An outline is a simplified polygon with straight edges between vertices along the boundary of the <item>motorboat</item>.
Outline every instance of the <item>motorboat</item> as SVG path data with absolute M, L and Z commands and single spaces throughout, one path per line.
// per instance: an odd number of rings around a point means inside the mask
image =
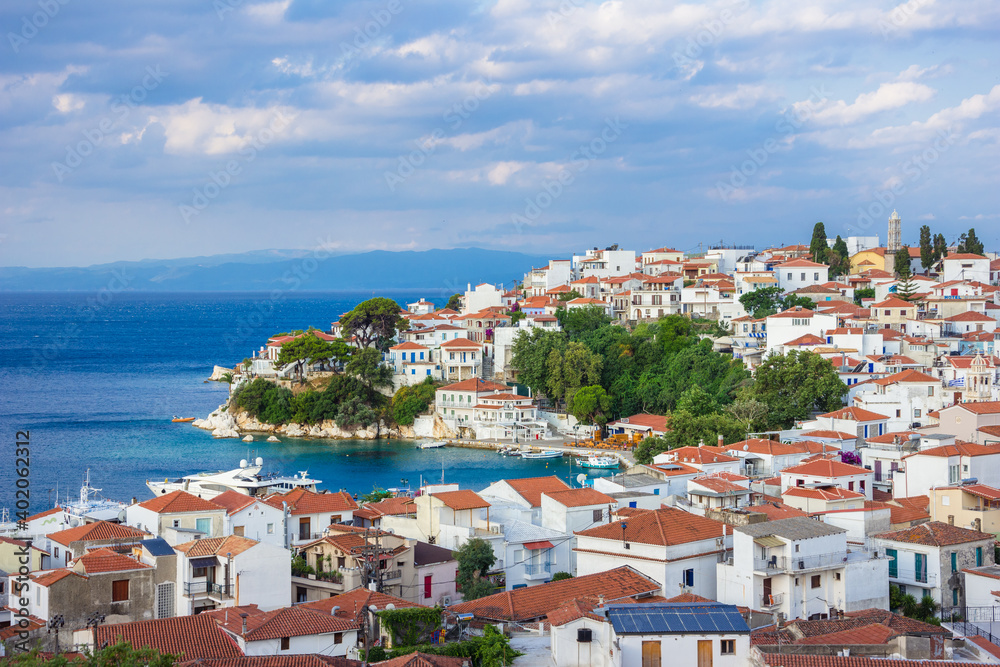
M 620 467 L 621 463 L 616 457 L 608 456 L 600 456 L 592 455 L 585 458 L 577 459 L 577 465 L 584 468 L 597 469 L 616 469 Z
M 81 487 L 78 500 L 64 502 L 60 505 L 63 512 L 63 523 L 68 527 L 75 527 L 100 520 L 112 522 L 122 522 L 124 511 L 126 507 L 125 503 L 108 499 L 100 495 L 102 489 L 92 487 L 90 483 L 90 470 L 87 469 L 85 478 Z
M 559 450 L 538 450 L 540 451 L 522 452 L 521 454 L 521 458 L 527 460 L 554 459 L 563 457 L 563 452 Z
M 446 442 L 437 440 L 430 439 L 426 439 L 418 442 L 417 447 L 421 449 L 431 449 L 438 448 L 446 446 Z
M 300 488 L 315 492 L 321 480 L 310 479 L 307 471 L 300 471 L 294 476 L 284 476 L 273 473 L 261 474 L 263 463 L 262 457 L 258 457 L 253 461 L 241 460 L 237 469 L 226 471 L 204 472 L 188 475 L 175 480 L 165 479 L 161 482 L 147 480 L 146 485 L 157 497 L 178 490 L 182 490 L 205 499 L 210 499 L 227 491 L 232 490 L 253 497 L 262 497 L 272 493 L 283 493 Z
M 176 423 L 184 423 L 193 422 L 195 419 L 195 417 L 182 417 L 174 416 L 171 420 L 171 422 Z

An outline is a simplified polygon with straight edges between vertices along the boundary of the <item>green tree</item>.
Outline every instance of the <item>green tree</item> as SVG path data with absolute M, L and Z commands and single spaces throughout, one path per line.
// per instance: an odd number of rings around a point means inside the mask
M 966 253 L 979 255 L 983 255 L 984 251 L 984 245 L 978 238 L 974 228 L 970 228 L 969 232 L 961 234 L 957 249 L 958 254 Z
M 563 331 L 574 342 L 610 323 L 611 319 L 604 308 L 594 305 L 581 308 L 573 308 L 569 309 L 559 308 L 556 312 L 556 316 Z
M 828 253 L 828 259 L 830 266 L 830 277 L 836 277 L 848 274 L 850 271 L 850 262 L 849 251 L 846 243 L 839 234 L 832 248 L 830 253 Z
M 384 386 L 392 386 L 392 369 L 382 363 L 382 353 L 374 348 L 364 348 L 353 354 L 345 368 L 346 372 L 356 377 L 371 390 Z
M 919 231 L 919 239 L 920 257 L 921 265 L 924 269 L 926 274 L 932 268 L 935 262 L 935 255 L 931 231 L 929 225 L 922 225 Z
M 599 384 L 601 377 L 602 358 L 590 351 L 584 344 L 570 341 L 564 350 L 552 349 L 546 362 L 546 368 L 548 376 L 547 395 L 554 400 L 563 402 L 567 404 L 571 402 L 574 394 L 583 386 Z
M 482 538 L 471 538 L 457 550 L 452 553 L 458 563 L 458 569 L 456 575 L 456 583 L 466 601 L 492 594 L 494 585 L 483 577 L 489 572 L 496 560 L 492 546 Z
M 863 299 L 871 299 L 875 297 L 875 292 L 874 288 L 859 288 L 855 290 L 854 297 L 854 301 L 856 305 L 860 306 Z
M 948 245 L 945 236 L 939 233 L 934 236 L 933 247 L 934 245 L 934 250 L 935 264 L 947 254 L 948 250 Z
M 6 664 L 21 667 L 32 667 L 44 665 L 48 667 L 119 667 L 170 667 L 181 660 L 180 655 L 163 654 L 151 648 L 134 649 L 129 642 L 120 642 L 113 645 L 104 647 L 92 653 L 88 651 L 83 654 L 82 658 L 76 657 L 69 658 L 62 654 L 52 655 L 40 653 L 38 649 L 26 652 L 16 653 L 5 659 Z
M 598 385 L 584 386 L 576 391 L 569 406 L 569 410 L 581 423 L 602 426 L 608 422 L 611 402 L 609 397 L 603 388 Z
M 827 236 L 825 230 L 824 222 L 817 222 L 814 226 L 813 233 L 810 245 L 810 253 L 814 262 L 821 263 L 826 263 L 827 259 L 827 253 L 829 248 L 827 244 Z
M 515 337 L 512 346 L 510 364 L 517 374 L 518 382 L 528 387 L 536 394 L 549 394 L 549 379 L 548 362 L 552 351 L 556 349 L 561 359 L 561 352 L 566 346 L 565 336 L 559 332 L 545 331 L 540 328 L 530 328 L 532 329 L 519 331 Z
M 688 318 L 678 315 L 670 315 L 658 320 L 656 337 L 663 355 L 671 356 L 697 343 L 698 339 L 695 333 L 693 322 Z
M 781 310 L 788 310 L 797 307 L 805 308 L 811 310 L 815 309 L 815 302 L 807 297 L 802 296 L 792 293 L 784 297 L 781 301 Z
M 362 504 L 372 503 L 376 503 L 382 500 L 393 497 L 393 493 L 377 486 L 373 486 L 373 491 L 362 495 L 361 500 Z
M 897 283 L 896 296 L 904 301 L 911 302 L 915 300 L 918 288 L 911 275 L 906 275 Z
M 392 399 L 392 408 L 393 420 L 399 425 L 409 426 L 413 424 L 417 416 L 426 412 L 434 399 L 436 386 L 432 378 L 429 377 L 419 384 L 411 386 L 402 386 L 394 395 Z
M 908 247 L 904 245 L 895 253 L 894 260 L 894 265 L 893 269 L 894 273 L 901 278 L 912 276 L 911 265 L 911 261 Z
M 665 438 L 661 437 L 654 437 L 650 436 L 643 439 L 636 447 L 633 453 L 636 462 L 642 464 L 650 464 L 655 456 L 670 449 L 669 444 Z
M 725 412 L 741 424 L 744 431 L 749 432 L 756 429 L 754 428 L 765 423 L 768 410 L 766 403 L 750 398 L 735 401 L 731 404 L 725 407 Z
M 744 293 L 739 299 L 740 303 L 750 316 L 754 318 L 760 318 L 777 313 L 783 302 L 783 290 L 779 287 L 767 287 L 756 289 L 752 291 Z
M 558 301 L 564 302 L 569 301 L 573 299 L 582 298 L 583 295 L 579 292 L 575 290 L 570 290 L 570 291 L 563 293 L 558 296 Z
M 810 351 L 793 350 L 784 355 L 770 355 L 757 367 L 753 384 L 747 388 L 741 398 L 758 400 L 768 405 L 767 426 L 772 429 L 791 428 L 795 421 L 807 419 L 813 411 L 820 410 L 824 412 L 836 410 L 842 405 L 842 398 L 848 390 L 830 361 Z
M 669 449 L 685 446 L 696 446 L 701 443 L 708 445 L 715 445 L 720 434 L 725 444 L 730 444 L 745 439 L 745 432 L 741 423 L 726 414 L 714 413 L 697 416 L 685 411 L 677 411 L 671 415 L 670 424 L 670 429 L 663 437 L 667 444 Z
M 718 412 L 718 406 L 713 396 L 709 394 L 697 383 L 686 389 L 677 402 L 677 410 L 689 413 L 694 416 L 702 416 Z
M 560 571 L 553 574 L 550 581 L 554 582 L 574 578 L 572 574 L 564 571 Z
M 399 305 L 392 299 L 381 297 L 375 297 L 359 304 L 353 309 L 341 317 L 340 321 L 346 338 L 354 338 L 360 348 L 367 348 L 373 345 L 383 351 L 387 350 L 390 342 L 396 338 L 398 330 L 407 322 L 400 314 L 401 310 Z
M 346 430 L 358 427 L 367 427 L 374 424 L 378 421 L 378 413 L 358 395 L 354 395 L 341 402 L 337 407 L 337 411 L 334 420 L 340 428 Z
M 303 334 L 286 342 L 282 345 L 275 363 L 280 371 L 293 364 L 295 372 L 301 383 L 304 379 L 304 366 L 316 354 L 327 354 L 323 348 L 327 347 L 324 341 L 311 334 Z
M 464 295 L 457 293 L 451 295 L 443 308 L 459 311 L 461 307 L 461 300 Z

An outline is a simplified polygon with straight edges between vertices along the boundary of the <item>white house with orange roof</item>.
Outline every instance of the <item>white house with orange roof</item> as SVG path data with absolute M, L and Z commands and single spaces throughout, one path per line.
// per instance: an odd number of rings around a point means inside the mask
M 607 316 L 611 317 L 613 312 L 613 304 L 609 301 L 605 301 L 597 298 L 582 297 L 575 298 L 565 302 L 565 308 L 568 310 L 596 308 L 604 312 Z
M 859 437 L 865 438 L 884 434 L 888 431 L 887 427 L 889 416 L 857 407 L 851 406 L 832 412 L 819 415 L 816 419 L 802 424 L 802 429 L 806 431 L 815 430 L 827 430 L 854 433 Z
M 435 310 L 435 305 L 423 298 L 422 298 L 415 302 L 407 304 L 407 311 L 415 315 L 423 315 L 431 313 Z
M 945 390 L 939 379 L 913 369 L 910 369 L 872 380 L 861 386 L 854 398 L 854 405 L 862 410 L 888 416 L 884 432 L 896 432 L 911 428 L 917 428 L 927 423 L 928 413 L 942 408 L 945 403 Z
M 878 328 L 891 329 L 906 333 L 908 323 L 912 320 L 916 320 L 918 308 L 916 302 L 907 302 L 895 296 L 891 296 L 871 306 L 872 318 Z
M 413 342 L 406 341 L 390 347 L 388 352 L 385 356 L 387 363 L 391 366 L 398 385 L 412 385 L 422 383 L 428 376 L 438 380 L 440 376 L 440 365 L 434 358 L 433 351 L 426 346 Z
M 632 436 L 651 437 L 659 437 L 667 433 L 667 417 L 645 413 L 641 413 L 613 421 L 607 424 L 609 434 L 627 434 Z
M 643 266 L 664 260 L 669 260 L 680 263 L 684 260 L 684 252 L 668 247 L 659 248 L 647 251 L 641 253 L 641 262 Z
M 687 446 L 665 451 L 653 457 L 653 464 L 663 464 L 678 463 L 693 467 L 707 474 L 720 473 L 742 474 L 742 463 L 740 459 L 726 453 L 725 449 L 708 446 Z
M 752 492 L 749 486 L 751 480 L 746 476 L 730 473 L 701 474 L 687 482 L 687 498 L 692 507 L 700 513 L 709 510 L 719 510 L 729 508 L 739 508 L 750 504 Z
M 125 524 L 164 538 L 171 545 L 199 538 L 222 536 L 224 531 L 225 508 L 211 501 L 200 498 L 181 489 L 140 503 L 134 503 L 125 509 Z
M 806 334 L 811 334 L 822 337 L 826 331 L 837 328 L 838 324 L 836 316 L 807 309 L 799 306 L 766 317 L 766 342 L 769 353 L 778 351 L 782 345 Z
M 569 287 L 571 291 L 575 291 L 583 297 L 591 298 L 595 299 L 600 298 L 601 294 L 600 285 L 602 280 L 594 275 L 590 275 L 570 282 Z
M 980 255 L 968 253 L 951 253 L 942 259 L 944 281 L 960 280 L 965 281 L 976 281 L 984 283 L 990 283 L 990 268 L 991 260 L 987 257 Z
M 440 358 L 439 362 L 441 379 L 456 382 L 480 376 L 483 362 L 484 346 L 476 341 L 465 338 L 456 338 L 441 343 L 439 347 Z
M 321 537 L 326 529 L 333 524 L 351 524 L 353 520 L 353 511 L 358 509 L 358 505 L 347 491 L 317 493 L 299 488 L 283 494 L 271 494 L 262 501 L 282 511 L 287 511 L 285 546 L 295 546 Z
M 844 463 L 835 459 L 820 459 L 784 469 L 780 472 L 782 494 L 790 488 L 798 487 L 809 488 L 831 487 L 835 486 L 850 491 L 856 491 L 863 494 L 866 500 L 872 500 L 873 472 L 860 467 Z
M 1000 401 L 989 401 L 985 402 L 967 402 L 957 403 L 941 409 L 938 413 L 938 425 L 925 430 L 932 432 L 953 435 L 960 440 L 968 442 L 975 442 L 980 444 L 993 443 L 997 441 L 997 429 L 1000 429 Z
M 944 318 L 944 334 L 952 336 L 960 336 L 967 333 L 973 332 L 984 332 L 993 333 L 997 328 L 997 320 L 993 317 L 984 313 L 972 311 L 967 311 Z
M 636 252 L 629 250 L 620 250 L 613 246 L 606 249 L 588 249 L 583 256 L 573 255 L 572 264 L 575 278 L 581 278 L 589 276 L 600 278 L 628 273 L 634 270 L 636 266 Z
M 783 291 L 792 292 L 810 286 L 823 284 L 829 282 L 829 266 L 803 258 L 799 258 L 781 263 L 775 267 L 774 272 Z
M 957 442 L 953 444 L 925 449 L 904 456 L 902 460 L 903 469 L 896 471 L 893 476 L 893 494 L 896 498 L 927 494 L 932 487 L 958 484 L 967 479 L 976 479 L 979 483 L 994 487 L 1000 487 L 1000 447 L 979 445 L 967 442 Z
M 532 270 L 526 274 L 522 282 L 525 291 L 528 296 L 542 296 L 549 290 L 560 285 L 567 285 L 572 279 L 572 260 L 551 260 L 548 265 Z
M 226 512 L 222 535 L 234 535 L 248 538 L 282 547 L 285 545 L 285 516 L 282 508 L 271 505 L 258 498 L 251 497 L 233 490 L 229 490 L 213 498 L 211 502 L 225 508 Z
M 503 307 L 502 297 L 504 290 L 496 287 L 495 285 L 488 283 L 481 283 L 473 288 L 470 282 L 465 292 L 464 309 L 464 313 L 474 313 L 494 307 Z
M 533 398 L 508 392 L 480 393 L 479 402 L 474 406 L 473 425 L 476 431 L 476 437 L 482 439 L 511 439 L 522 442 L 538 440 L 546 435 L 547 423 L 538 419 L 538 410 Z
M 735 292 L 732 281 L 717 281 L 707 282 L 700 279 L 693 284 L 681 289 L 681 301 L 682 313 L 691 317 L 698 317 L 726 322 L 747 313 L 735 298 Z
M 742 472 L 752 477 L 767 477 L 778 474 L 781 470 L 798 464 L 808 457 L 839 451 L 837 447 L 814 441 L 784 442 L 768 439 L 752 438 L 725 446 L 726 453 L 742 460 Z
M 782 492 L 782 502 L 787 505 L 811 514 L 847 510 L 864 509 L 865 497 L 861 492 L 848 490 L 837 486 L 816 486 L 814 487 L 792 487 Z

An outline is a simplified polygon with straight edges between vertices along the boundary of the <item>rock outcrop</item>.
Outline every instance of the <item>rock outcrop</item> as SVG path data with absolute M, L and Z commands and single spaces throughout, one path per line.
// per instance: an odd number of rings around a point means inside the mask
M 252 433 L 268 433 L 268 442 L 278 442 L 277 434 L 298 438 L 351 439 L 401 438 L 416 439 L 413 427 L 391 427 L 384 422 L 354 429 L 341 429 L 333 420 L 326 420 L 318 424 L 306 424 L 290 423 L 282 425 L 273 425 L 262 422 L 244 412 L 234 415 L 226 410 L 225 406 L 221 406 L 205 419 L 194 420 L 193 426 L 212 431 L 212 435 L 219 438 L 242 437 L 246 442 Z
M 208 379 L 210 381 L 221 381 L 223 377 L 226 373 L 233 373 L 232 369 L 216 365 L 213 367 L 213 371 L 211 375 Z

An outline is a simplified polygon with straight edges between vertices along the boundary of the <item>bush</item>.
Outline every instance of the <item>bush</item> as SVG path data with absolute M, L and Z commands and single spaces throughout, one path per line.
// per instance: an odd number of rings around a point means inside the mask
M 562 571 L 560 572 L 556 572 L 551 578 L 551 582 L 554 582 L 573 578 L 573 575 L 567 572 Z
M 413 424 L 417 416 L 426 412 L 434 400 L 436 386 L 432 378 L 427 377 L 422 383 L 412 386 L 403 386 L 395 394 L 392 399 L 392 416 L 396 424 L 408 426 Z

